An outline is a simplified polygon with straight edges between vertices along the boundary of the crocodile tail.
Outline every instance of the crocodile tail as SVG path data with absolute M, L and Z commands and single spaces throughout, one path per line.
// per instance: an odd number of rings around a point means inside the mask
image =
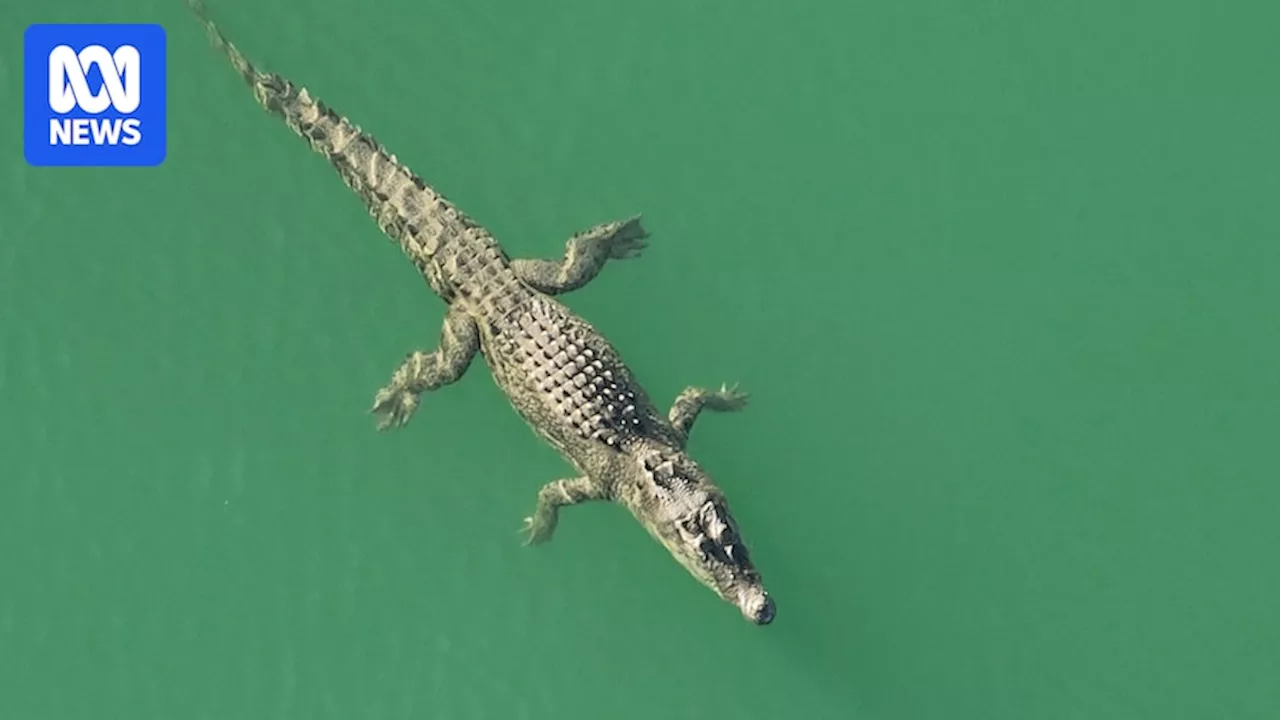
M 314 150 L 335 162 L 347 148 L 358 140 L 368 147 L 360 149 L 377 153 L 380 149 L 375 141 L 347 119 L 339 115 L 323 103 L 312 98 L 306 89 L 277 74 L 259 70 L 226 37 L 210 17 L 202 0 L 188 0 L 188 4 L 206 30 L 213 46 L 224 54 L 238 74 L 246 81 L 260 106 L 273 115 L 282 119 L 294 133 L 306 140 Z M 350 181 L 362 181 L 360 177 L 344 178 Z M 353 185 L 353 189 L 364 189 Z
M 486 263 L 506 264 L 500 249 L 487 232 L 421 179 L 370 135 L 320 101 L 312 98 L 307 90 L 276 74 L 258 70 L 223 34 L 208 16 L 202 0 L 186 0 L 209 35 L 214 47 L 220 50 L 249 85 L 259 105 L 278 118 L 330 163 L 344 183 L 357 194 L 381 230 L 398 244 L 445 299 L 453 293 L 452 287 L 464 285 L 475 272 L 468 263 L 458 261 L 462 257 L 483 258 Z
M 221 31 L 209 16 L 203 0 L 188 0 L 188 5 L 205 29 L 214 47 L 225 54 L 237 72 L 252 86 L 264 79 L 262 75 L 232 43 L 228 41 Z
M 307 90 L 276 74 L 259 70 L 228 40 L 209 16 L 202 0 L 188 0 L 188 4 L 206 30 L 214 47 L 220 50 L 249 85 L 258 103 L 271 114 L 282 119 L 288 127 L 328 161 L 348 187 L 355 191 L 384 232 L 399 242 L 419 266 L 433 257 L 443 239 L 444 228 L 438 218 L 448 216 L 456 222 L 462 216 L 447 201 L 389 152 L 372 136 L 322 102 L 311 97 Z

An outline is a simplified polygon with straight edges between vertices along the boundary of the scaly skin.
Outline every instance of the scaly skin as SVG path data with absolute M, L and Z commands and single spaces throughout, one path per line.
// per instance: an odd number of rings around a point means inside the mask
M 633 257 L 644 247 L 647 236 L 639 217 L 598 225 L 568 239 L 563 258 L 552 260 L 509 259 L 490 233 L 465 215 L 358 127 L 281 76 L 258 70 L 221 34 L 198 0 L 189 1 L 212 40 L 251 87 L 256 100 L 329 161 L 345 184 L 359 196 L 384 233 L 397 242 L 449 308 L 436 349 L 411 353 L 376 396 L 371 411 L 380 418 L 379 429 L 405 426 L 418 408 L 422 395 L 460 380 L 478 351 L 517 412 L 576 468 L 578 476 L 549 482 L 538 493 L 535 509 L 525 522 L 528 544 L 551 540 L 561 508 L 589 501 L 612 501 L 624 506 L 692 575 L 757 624 L 770 624 L 777 610 L 750 558 L 722 492 L 684 451 L 689 433 L 701 410 L 737 411 L 746 405 L 747 395 L 734 389 L 686 388 L 665 415 L 656 408 L 611 345 L 595 328 L 552 297 L 582 287 L 596 277 L 609 260 Z

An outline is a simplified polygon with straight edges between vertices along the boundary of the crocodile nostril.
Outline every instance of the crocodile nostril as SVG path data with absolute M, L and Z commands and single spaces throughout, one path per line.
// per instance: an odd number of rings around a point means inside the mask
M 765 602 L 756 615 L 755 622 L 760 625 L 766 625 L 771 623 L 774 619 L 776 615 L 776 606 L 771 598 L 766 598 Z
M 771 597 L 762 587 L 756 585 L 743 590 L 740 596 L 739 604 L 743 614 L 750 622 L 760 625 L 770 624 L 776 616 L 776 607 Z

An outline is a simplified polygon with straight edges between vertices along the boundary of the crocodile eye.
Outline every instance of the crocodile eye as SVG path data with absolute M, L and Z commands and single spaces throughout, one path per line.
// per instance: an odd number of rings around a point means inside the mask
M 727 514 L 715 507 L 713 503 L 709 503 L 702 508 L 701 515 L 701 521 L 704 527 L 708 529 L 709 533 L 722 542 L 727 543 L 735 542 L 736 532 L 735 534 L 733 524 L 729 519 Z
M 678 526 L 685 535 L 691 538 L 704 534 L 695 519 L 687 518 L 679 521 Z

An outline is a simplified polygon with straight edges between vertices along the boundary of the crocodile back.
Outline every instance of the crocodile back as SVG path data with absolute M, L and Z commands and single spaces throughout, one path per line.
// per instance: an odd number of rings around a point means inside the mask
M 563 452 L 582 469 L 596 465 L 597 460 L 628 450 L 640 437 L 666 436 L 670 429 L 610 343 L 593 326 L 550 297 L 532 290 L 525 302 L 483 332 L 485 354 L 496 382 L 503 388 L 515 408 L 540 436 Z

